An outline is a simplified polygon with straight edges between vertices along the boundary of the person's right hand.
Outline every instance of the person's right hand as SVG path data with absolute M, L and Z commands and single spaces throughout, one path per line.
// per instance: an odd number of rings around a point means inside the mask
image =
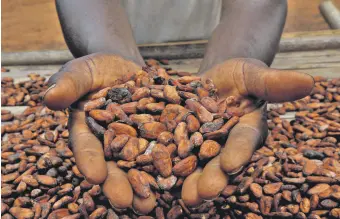
M 105 161 L 103 149 L 101 142 L 92 133 L 85 121 L 85 113 L 82 108 L 81 100 L 85 96 L 101 89 L 128 81 L 131 77 L 142 68 L 134 63 L 118 56 L 98 53 L 73 60 L 67 63 L 55 74 L 48 80 L 49 88 L 44 95 L 44 102 L 49 109 L 56 110 L 64 109 L 72 105 L 74 108 L 70 114 L 68 127 L 70 135 L 70 142 L 75 158 L 77 166 L 88 182 L 95 184 L 103 184 L 103 191 L 114 208 L 121 209 L 132 207 L 136 212 L 143 213 L 147 213 L 153 209 L 156 203 L 156 199 L 153 193 L 148 199 L 143 199 L 133 194 L 132 188 L 124 171 L 117 167 L 116 163 L 112 161 L 108 162 Z

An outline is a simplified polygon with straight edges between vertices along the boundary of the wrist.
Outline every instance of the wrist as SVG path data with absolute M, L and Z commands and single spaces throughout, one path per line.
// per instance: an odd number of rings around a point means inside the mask
M 131 44 L 119 39 L 115 39 L 114 42 L 116 43 L 105 46 L 101 43 L 99 43 L 95 41 L 90 41 L 87 46 L 86 48 L 85 48 L 80 45 L 84 45 L 84 43 L 68 43 L 68 46 L 71 52 L 75 58 L 77 58 L 85 56 L 92 54 L 99 53 L 109 55 L 122 57 L 123 59 L 131 61 L 140 66 L 144 66 L 145 64 L 143 59 L 139 52 L 138 48 L 135 44 L 131 45 Z
M 285 22 L 287 8 L 287 4 L 285 0 L 256 0 L 250 1 L 242 0 L 238 1 L 230 0 L 223 1 L 222 16 L 220 23 L 215 29 L 209 41 L 204 58 L 200 67 L 199 73 L 205 72 L 217 64 L 233 58 L 251 58 L 259 60 L 265 63 L 269 66 L 272 62 L 277 51 L 281 35 Z

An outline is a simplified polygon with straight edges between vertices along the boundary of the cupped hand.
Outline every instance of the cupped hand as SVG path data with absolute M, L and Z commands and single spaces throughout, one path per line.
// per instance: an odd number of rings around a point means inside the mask
M 312 77 L 306 74 L 287 70 L 278 70 L 270 68 L 260 61 L 253 59 L 231 59 L 215 66 L 201 75 L 203 81 L 207 79 L 212 80 L 217 88 L 219 97 L 224 98 L 232 96 L 231 103 L 228 113 L 240 116 L 240 120 L 231 130 L 225 145 L 221 151 L 220 155 L 211 160 L 202 170 L 197 170 L 184 181 L 182 192 L 182 198 L 187 205 L 191 207 L 197 206 L 204 200 L 210 200 L 217 197 L 222 191 L 228 183 L 228 176 L 239 172 L 249 161 L 253 153 L 265 140 L 267 136 L 267 132 L 266 101 L 276 103 L 288 101 L 293 101 L 309 95 L 314 85 L 314 81 Z
M 92 132 L 87 125 L 85 121 L 85 113 L 82 108 L 82 101 L 85 96 L 101 89 L 128 81 L 141 67 L 134 63 L 118 56 L 98 53 L 82 57 L 71 61 L 66 64 L 55 74 L 49 80 L 49 88 L 46 92 L 44 98 L 44 102 L 50 109 L 55 110 L 64 109 L 72 105 L 72 111 L 69 120 L 68 126 L 70 134 L 70 141 L 77 165 L 80 171 L 90 183 L 103 185 L 103 191 L 109 200 L 112 206 L 118 209 L 124 209 L 128 207 L 133 207 L 135 211 L 142 213 L 146 213 L 154 208 L 156 201 L 155 195 L 151 194 L 148 199 L 143 199 L 133 194 L 133 191 L 125 172 L 118 167 L 114 161 L 106 162 L 105 159 L 102 144 Z

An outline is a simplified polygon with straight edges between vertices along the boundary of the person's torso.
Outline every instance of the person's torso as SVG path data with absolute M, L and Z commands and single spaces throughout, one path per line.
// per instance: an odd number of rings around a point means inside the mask
M 122 4 L 126 9 L 134 34 L 137 44 L 156 43 L 175 41 L 198 40 L 209 38 L 213 30 L 219 22 L 221 14 L 221 0 L 122 0 Z

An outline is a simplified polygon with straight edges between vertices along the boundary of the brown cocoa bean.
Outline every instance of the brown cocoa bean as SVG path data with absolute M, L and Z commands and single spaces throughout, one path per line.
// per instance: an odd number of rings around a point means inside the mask
M 212 158 L 218 155 L 220 151 L 221 147 L 216 141 L 211 140 L 208 140 L 204 141 L 200 148 L 199 155 L 200 160 L 203 160 Z
M 121 135 L 125 134 L 130 136 L 132 137 L 136 137 L 137 135 L 137 133 L 135 129 L 131 126 L 126 124 L 118 123 L 110 123 L 108 126 L 108 128 L 113 130 L 116 134 L 117 135 Z
M 98 109 L 105 105 L 106 99 L 104 97 L 100 97 L 102 98 L 95 99 L 87 102 L 84 106 L 84 111 L 88 112 L 89 111 L 93 110 L 94 109 Z
M 273 198 L 269 196 L 262 196 L 260 200 L 260 209 L 261 213 L 265 215 L 270 213 L 270 211 L 272 207 Z
M 189 99 L 185 101 L 185 102 L 189 109 L 193 111 L 197 116 L 201 123 L 212 122 L 213 120 L 213 115 L 203 106 L 198 102 L 194 100 L 190 99 Z
M 122 135 L 118 135 L 111 141 L 110 146 L 110 147 L 113 152 L 117 152 L 121 151 L 121 149 L 125 146 L 129 139 L 129 136 L 124 134 Z
M 139 171 L 135 169 L 130 169 L 128 173 L 128 178 L 136 194 L 143 198 L 147 198 L 149 197 L 151 193 L 150 186 L 147 180 L 147 179 L 144 178 L 140 171 Z
M 50 177 L 51 176 L 41 175 L 36 175 L 36 178 L 39 183 L 43 185 L 50 186 L 56 186 L 57 184 L 57 182 L 56 178 Z
M 320 183 L 308 190 L 308 192 L 307 192 L 309 195 L 318 194 L 325 191 L 326 190 L 330 188 L 330 186 L 328 184 Z
M 249 189 L 250 187 L 250 190 L 255 197 L 258 198 L 259 198 L 263 195 L 262 188 L 259 184 L 255 183 L 251 183 Z
M 143 138 L 152 139 L 157 139 L 157 138 L 162 132 L 167 131 L 167 130 L 166 126 L 162 123 L 158 122 L 148 122 L 150 123 L 145 123 L 139 126 L 140 133 Z
M 174 175 L 178 176 L 182 176 L 184 177 L 189 175 L 196 169 L 197 161 L 197 157 L 194 155 L 192 155 L 184 159 L 179 162 L 173 167 L 173 171 Z
M 169 144 L 173 141 L 174 137 L 174 136 L 171 132 L 165 131 L 161 133 L 160 133 L 158 137 L 157 136 L 157 141 L 162 144 L 164 145 L 168 145 Z
M 169 102 L 175 104 L 180 104 L 181 100 L 181 98 L 178 93 L 176 89 L 176 87 L 168 85 L 167 84 L 164 88 L 164 98 Z
M 311 205 L 309 199 L 307 198 L 303 198 L 301 202 L 300 203 L 300 210 L 304 213 L 309 213 Z
M 200 100 L 200 101 L 203 106 L 210 112 L 213 113 L 217 113 L 218 111 L 218 107 L 217 103 L 213 98 L 209 97 L 205 97 Z
M 162 176 L 157 176 L 157 183 L 160 189 L 165 190 L 170 190 L 175 185 L 177 181 L 177 177 L 172 175 L 166 178 L 160 177 Z
M 34 217 L 34 213 L 31 209 L 25 208 L 15 207 L 13 207 L 9 209 L 9 212 L 16 218 L 21 218 L 25 219 L 32 218 Z
M 171 219 L 175 219 L 180 218 L 183 214 L 183 210 L 181 206 L 177 205 L 172 208 L 170 210 L 167 214 L 167 218 Z
M 130 137 L 126 144 L 124 146 L 120 153 L 120 157 L 124 160 L 129 161 L 134 161 L 138 155 L 139 153 L 139 151 L 138 146 L 139 142 L 138 138 L 134 137 Z
M 152 151 L 151 155 L 153 159 L 153 163 L 155 167 L 163 177 L 168 177 L 171 175 L 172 169 L 172 164 L 170 155 L 167 149 L 164 145 L 160 144 L 156 144 L 152 150 Z

